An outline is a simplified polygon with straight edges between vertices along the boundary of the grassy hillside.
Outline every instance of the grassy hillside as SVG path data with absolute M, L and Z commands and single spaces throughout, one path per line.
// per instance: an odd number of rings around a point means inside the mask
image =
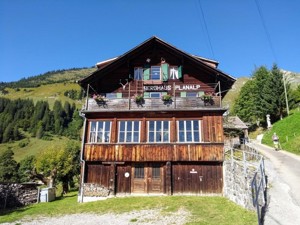
M 290 116 L 283 119 L 273 124 L 272 129 L 269 131 L 265 132 L 262 142 L 263 143 L 272 147 L 273 147 L 272 136 L 275 131 L 277 135 L 278 135 L 280 139 L 280 143 L 283 149 L 299 155 L 300 155 L 300 112 L 297 108 L 296 110 L 292 111 Z
M 11 99 L 26 98 L 32 99 L 35 103 L 41 100 L 49 102 L 50 107 L 52 107 L 55 100 L 59 100 L 63 102 L 68 101 L 72 104 L 74 102 L 79 109 L 82 105 L 82 102 L 73 100 L 65 96 L 64 97 L 64 92 L 70 90 L 75 90 L 80 91 L 81 87 L 76 83 L 77 80 L 87 76 L 97 69 L 93 68 L 86 68 L 84 69 L 76 69 L 66 70 L 54 72 L 48 72 L 44 74 L 32 77 L 15 82 L 5 83 L 0 84 L 1 89 L 5 88 L 6 94 L 0 92 L 0 96 Z
M 79 109 L 82 105 L 82 101 L 74 100 L 71 99 L 66 96 L 64 96 L 64 92 L 68 90 L 78 90 L 78 91 L 82 88 L 76 83 L 55 83 L 57 84 L 52 84 L 42 85 L 38 87 L 32 88 L 21 88 L 15 89 L 11 88 L 7 88 L 5 89 L 9 92 L 6 95 L 0 94 L 1 97 L 3 97 L 11 99 L 19 99 L 17 98 L 27 99 L 25 98 L 32 99 L 35 103 L 40 100 L 47 101 L 52 109 L 55 100 L 60 100 L 63 104 L 66 100 L 67 101 L 72 104 L 74 102 Z
M 14 153 L 14 159 L 18 162 L 28 156 L 32 155 L 36 155 L 46 150 L 50 147 L 57 148 L 57 149 L 65 146 L 66 142 L 69 140 L 67 137 L 59 136 L 61 137 L 55 136 L 48 140 L 44 140 L 31 137 L 28 137 L 22 140 L 13 142 L 11 143 L 6 143 L 0 144 L 0 155 L 5 151 L 10 148 Z

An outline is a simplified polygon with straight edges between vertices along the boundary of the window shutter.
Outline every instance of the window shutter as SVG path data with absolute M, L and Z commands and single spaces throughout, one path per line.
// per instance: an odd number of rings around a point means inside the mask
M 122 98 L 122 93 L 117 93 L 117 98 Z
M 205 92 L 201 91 L 199 92 L 198 93 L 198 97 L 200 97 L 204 95 L 204 93 Z
M 179 66 L 178 69 L 178 77 L 179 79 L 182 78 L 182 66 Z
M 168 81 L 169 73 L 169 65 L 166 63 L 162 63 L 164 64 L 161 64 L 162 75 L 163 81 Z
M 149 80 L 150 76 L 150 66 L 149 65 L 145 65 L 144 68 L 143 72 L 144 80 Z
M 149 98 L 150 97 L 150 93 L 148 92 L 144 92 L 144 98 Z
M 186 97 L 186 92 L 180 92 L 180 97 Z

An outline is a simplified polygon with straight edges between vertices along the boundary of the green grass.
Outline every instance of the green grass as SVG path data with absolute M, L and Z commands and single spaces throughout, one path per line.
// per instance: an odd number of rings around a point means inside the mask
M 300 112 L 297 110 L 295 110 L 291 112 L 290 116 L 287 117 L 273 124 L 272 129 L 269 131 L 265 132 L 262 142 L 262 143 L 270 146 L 273 147 L 272 136 L 275 131 L 278 136 L 279 136 L 281 146 L 284 150 L 300 155 Z
M 66 143 L 69 139 L 63 136 L 54 136 L 53 135 L 52 140 L 44 140 L 30 137 L 23 140 L 13 142 L 9 143 L 0 144 L 0 155 L 9 148 L 14 152 L 14 159 L 18 162 L 27 156 L 34 155 L 36 155 L 49 148 L 49 147 L 53 147 L 57 148 L 64 147 Z M 28 142 L 28 144 L 24 147 L 20 147 L 19 143 L 23 143 L 21 142 Z
M 74 83 L 58 83 L 54 84 L 49 84 L 34 88 L 20 88 L 18 92 L 16 89 L 8 88 L 5 89 L 10 93 L 1 96 L 7 98 L 14 100 L 19 98 L 24 99 L 32 99 L 35 103 L 38 101 L 47 101 L 49 104 L 50 108 L 52 108 L 56 100 L 60 100 L 63 104 L 67 100 L 70 104 L 75 103 L 78 108 L 81 108 L 83 101 L 81 101 L 73 100 L 65 96 L 64 97 L 64 92 L 68 90 L 77 90 L 79 91 L 81 87 L 78 84 Z
M 225 198 L 221 197 L 207 197 L 185 196 L 144 197 L 127 197 L 113 198 L 101 201 L 86 203 L 77 203 L 77 192 L 71 192 L 66 196 L 53 202 L 36 204 L 15 210 L 0 213 L 0 223 L 8 222 L 12 222 L 23 219 L 28 219 L 40 217 L 55 217 L 61 215 L 80 213 L 94 213 L 98 214 L 113 213 L 124 213 L 136 210 L 157 209 L 161 209 L 161 213 L 168 213 L 175 212 L 182 208 L 191 213 L 188 224 L 191 225 L 196 224 L 215 225 L 219 224 L 226 225 L 245 225 L 257 224 L 256 213 L 244 209 Z

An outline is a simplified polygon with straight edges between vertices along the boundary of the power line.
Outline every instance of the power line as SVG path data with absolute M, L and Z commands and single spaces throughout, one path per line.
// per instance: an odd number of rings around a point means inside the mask
M 200 8 L 202 18 L 204 23 L 205 29 L 206 34 L 208 39 L 210 48 L 213 58 L 215 58 L 215 57 L 212 45 L 211 40 L 208 29 L 204 14 L 203 9 L 201 4 L 201 0 L 198 0 L 198 1 Z
M 258 10 L 258 14 L 259 13 L 262 24 L 267 37 L 268 43 L 271 49 L 275 62 L 276 63 L 278 62 L 277 59 L 273 46 L 270 35 L 267 28 L 263 15 L 260 5 L 258 1 L 259 0 L 255 0 L 256 5 Z

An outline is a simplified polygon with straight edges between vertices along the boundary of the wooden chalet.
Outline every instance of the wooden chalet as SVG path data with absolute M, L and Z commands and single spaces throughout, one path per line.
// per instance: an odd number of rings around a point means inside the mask
M 108 196 L 135 194 L 161 194 L 165 195 L 190 194 L 222 194 L 223 184 L 224 137 L 222 115 L 225 111 L 221 103 L 222 98 L 235 82 L 234 78 L 217 69 L 218 62 L 186 53 L 156 37 L 152 37 L 121 56 L 97 64 L 98 70 L 87 77 L 78 82 L 87 92 L 87 100 L 81 112 L 85 119 L 81 156 L 81 184 L 79 200 L 81 202 Z

